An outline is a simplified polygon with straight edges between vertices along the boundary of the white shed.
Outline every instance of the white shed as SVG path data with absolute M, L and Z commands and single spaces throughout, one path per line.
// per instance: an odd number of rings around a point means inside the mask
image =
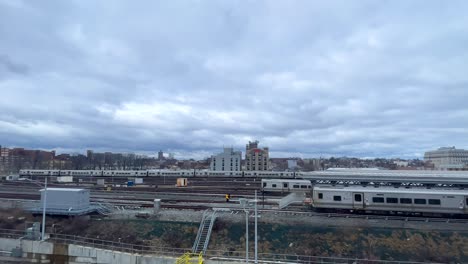
M 46 209 L 49 210 L 87 210 L 90 206 L 90 194 L 89 190 L 84 189 L 62 188 L 47 188 L 47 194 Z M 44 201 L 44 189 L 41 189 L 41 208 Z

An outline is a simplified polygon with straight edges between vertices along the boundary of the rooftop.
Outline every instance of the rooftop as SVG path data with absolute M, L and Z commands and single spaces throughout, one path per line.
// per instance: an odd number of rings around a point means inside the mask
M 47 191 L 58 191 L 73 192 L 77 192 L 86 191 L 85 189 L 69 188 L 47 188 Z M 39 190 L 42 191 L 44 191 L 44 189 Z

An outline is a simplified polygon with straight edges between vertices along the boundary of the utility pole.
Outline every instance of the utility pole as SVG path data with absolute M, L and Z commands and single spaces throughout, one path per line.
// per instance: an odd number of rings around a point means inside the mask
M 45 227 L 46 213 L 47 195 L 47 176 L 45 176 L 44 194 L 43 205 L 43 211 L 42 222 L 42 226 L 41 241 L 44 241 L 45 239 Z

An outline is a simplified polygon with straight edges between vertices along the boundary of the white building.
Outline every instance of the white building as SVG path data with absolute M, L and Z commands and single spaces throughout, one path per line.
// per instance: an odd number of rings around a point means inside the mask
M 262 150 L 258 146 L 259 141 L 250 142 L 249 140 L 249 142 L 246 146 L 246 155 L 245 159 L 246 163 L 246 170 L 249 171 L 266 171 L 270 169 L 269 152 L 269 148 L 265 146 Z
M 79 210 L 88 209 L 90 206 L 90 194 L 89 190 L 84 189 L 64 188 L 47 188 L 47 193 L 46 210 Z M 41 189 L 41 207 L 44 202 L 44 189 Z
M 454 147 L 443 147 L 436 150 L 426 152 L 424 156 L 424 160 L 432 163 L 436 169 L 461 169 L 468 166 L 468 150 L 461 149 L 457 149 Z
M 408 167 L 409 162 L 407 161 L 399 160 L 394 161 L 392 162 L 399 167 Z
M 234 151 L 233 148 L 224 148 L 224 152 L 213 156 L 211 158 L 211 162 L 210 166 L 211 170 L 216 171 L 240 171 L 241 169 L 241 165 L 242 153 L 239 151 Z

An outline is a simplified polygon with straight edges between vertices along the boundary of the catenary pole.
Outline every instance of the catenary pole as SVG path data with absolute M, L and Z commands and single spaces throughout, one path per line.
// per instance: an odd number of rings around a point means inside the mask
M 259 263 L 258 262 L 258 246 L 257 229 L 257 216 L 258 218 L 257 209 L 257 192 L 255 189 L 255 264 Z
M 246 216 L 246 263 L 248 263 L 249 255 L 249 245 L 248 232 L 249 234 L 248 229 L 248 217 L 249 213 L 248 210 L 245 210 Z

